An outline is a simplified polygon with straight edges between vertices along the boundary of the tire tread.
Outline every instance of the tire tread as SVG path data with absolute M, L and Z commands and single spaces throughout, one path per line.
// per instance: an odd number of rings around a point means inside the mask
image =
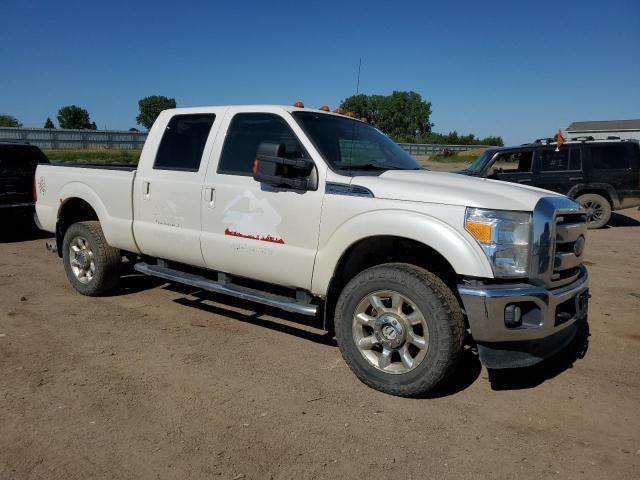
M 380 280 L 394 280 L 399 283 L 409 280 L 426 286 L 427 294 L 424 300 L 436 311 L 441 310 L 441 318 L 438 324 L 440 341 L 436 344 L 439 351 L 436 357 L 436 362 L 420 380 L 406 385 L 395 383 L 380 382 L 368 375 L 356 364 L 342 345 L 340 349 L 345 362 L 362 382 L 375 389 L 389 394 L 408 397 L 418 396 L 432 389 L 445 378 L 452 374 L 456 367 L 462 350 L 465 332 L 464 320 L 462 311 L 454 294 L 439 277 L 429 271 L 414 265 L 401 263 L 389 263 L 376 266 L 362 272 L 349 282 L 341 294 L 336 309 L 336 326 L 340 329 L 340 322 L 348 322 L 350 332 L 351 318 L 344 318 L 345 303 L 353 291 L 365 284 Z M 342 343 L 338 337 L 338 343 Z

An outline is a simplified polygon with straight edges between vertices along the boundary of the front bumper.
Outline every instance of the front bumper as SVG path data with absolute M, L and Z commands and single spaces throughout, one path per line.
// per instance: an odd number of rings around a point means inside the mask
M 574 324 L 578 321 L 586 318 L 588 307 L 588 274 L 585 267 L 581 265 L 579 275 L 573 283 L 557 289 L 551 290 L 529 284 L 478 285 L 459 285 L 458 290 L 464 305 L 472 336 L 478 344 L 481 359 L 488 368 L 512 368 L 532 365 L 555 353 L 571 341 L 575 332 Z M 518 307 L 522 313 L 520 323 L 516 326 L 505 321 L 509 316 L 506 310 L 512 305 Z

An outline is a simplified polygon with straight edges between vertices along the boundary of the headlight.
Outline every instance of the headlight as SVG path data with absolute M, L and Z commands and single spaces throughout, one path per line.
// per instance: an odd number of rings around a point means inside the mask
M 465 228 L 477 241 L 489 259 L 496 277 L 527 277 L 529 268 L 531 223 L 531 214 L 527 212 L 521 212 L 467 208 L 465 218 Z

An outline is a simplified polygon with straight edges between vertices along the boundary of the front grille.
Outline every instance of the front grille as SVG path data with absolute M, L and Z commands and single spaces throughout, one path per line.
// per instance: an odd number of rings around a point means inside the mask
M 583 252 L 579 243 L 576 249 L 576 245 L 579 241 L 583 245 L 586 229 L 586 218 L 585 214 L 572 212 L 573 213 L 560 213 L 556 216 L 555 227 L 555 244 L 552 270 L 549 287 L 556 288 L 569 284 L 577 278 L 580 272 L 580 268 Z

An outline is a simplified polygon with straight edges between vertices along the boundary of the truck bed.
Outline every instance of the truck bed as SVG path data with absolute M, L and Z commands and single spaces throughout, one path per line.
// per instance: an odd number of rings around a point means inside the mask
M 133 165 L 125 163 L 111 163 L 107 164 L 103 163 L 60 163 L 56 164 L 51 164 L 51 166 L 62 167 L 82 168 L 95 169 L 110 170 L 129 171 L 133 171 L 137 169 L 137 165 Z
M 37 198 L 36 207 L 37 220 L 41 229 L 54 233 L 59 213 L 66 208 L 77 208 L 78 204 L 86 203 L 94 211 L 100 222 L 109 245 L 129 251 L 138 251 L 133 234 L 133 192 L 136 166 L 125 164 L 97 164 L 75 163 L 73 164 L 38 165 L 35 177 Z

